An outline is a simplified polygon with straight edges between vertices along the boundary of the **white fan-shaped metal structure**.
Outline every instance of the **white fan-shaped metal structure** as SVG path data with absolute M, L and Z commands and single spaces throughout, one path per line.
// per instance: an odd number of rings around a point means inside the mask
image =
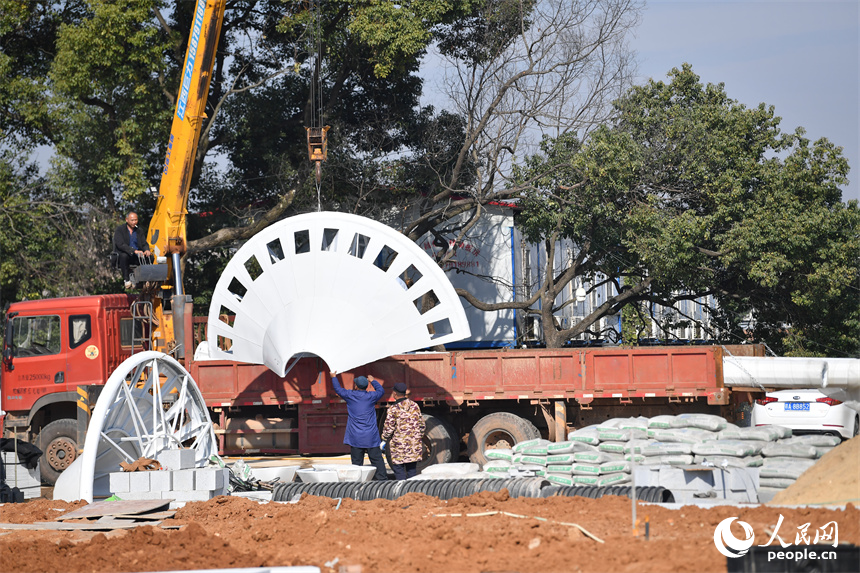
M 218 451 L 214 430 L 205 402 L 193 378 L 177 361 L 162 353 L 149 351 L 133 355 L 122 363 L 108 379 L 93 409 L 84 444 L 83 453 L 60 476 L 54 488 L 54 498 L 69 501 L 81 499 L 91 502 L 96 498 L 109 496 L 109 473 L 120 471 L 119 461 L 133 462 L 141 457 L 155 459 L 160 452 L 170 449 L 190 448 L 195 451 L 196 466 L 205 466 L 210 456 Z
M 470 331 L 463 306 L 446 275 L 418 245 L 390 227 L 364 217 L 334 212 L 320 212 L 291 217 L 271 226 L 254 236 L 235 254 L 217 283 L 208 317 L 208 337 L 210 357 L 262 364 L 283 377 L 291 358 L 311 354 L 321 357 L 332 370 L 342 372 L 387 356 L 468 338 Z M 235 314 L 232 325 L 219 318 Z

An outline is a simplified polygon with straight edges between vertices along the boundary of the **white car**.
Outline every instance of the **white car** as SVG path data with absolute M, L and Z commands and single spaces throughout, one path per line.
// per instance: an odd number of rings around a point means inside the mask
M 778 425 L 791 428 L 795 434 L 830 434 L 849 439 L 860 434 L 860 413 L 846 406 L 839 401 L 829 397 L 815 389 L 788 389 L 767 393 L 765 398 L 756 400 L 752 411 L 751 426 Z

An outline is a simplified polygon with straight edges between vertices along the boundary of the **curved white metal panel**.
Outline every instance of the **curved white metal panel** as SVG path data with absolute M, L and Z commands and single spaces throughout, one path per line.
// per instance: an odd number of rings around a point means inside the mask
M 160 352 L 149 351 L 133 355 L 122 363 L 110 376 L 100 394 L 92 413 L 84 444 L 83 453 L 60 476 L 54 488 L 54 498 L 69 501 L 81 499 L 92 502 L 95 497 L 109 496 L 109 473 L 120 471 L 119 461 L 133 462 L 141 457 L 155 458 L 161 451 L 186 447 L 194 449 L 196 466 L 204 466 L 211 455 L 217 453 L 214 429 L 203 398 L 190 374 L 174 359 Z
M 291 357 L 310 353 L 323 358 L 331 370 L 342 372 L 390 355 L 463 339 L 471 334 L 463 307 L 444 271 L 416 244 L 390 227 L 363 217 L 343 213 L 325 212 L 295 216 L 270 226 L 249 240 L 233 257 L 218 282 L 209 308 L 208 337 L 211 358 L 264 364 L 283 377 Z M 224 315 L 236 315 L 232 326 L 218 318 Z

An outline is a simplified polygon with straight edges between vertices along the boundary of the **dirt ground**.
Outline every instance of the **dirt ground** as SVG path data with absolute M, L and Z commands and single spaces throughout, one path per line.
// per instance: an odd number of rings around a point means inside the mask
M 851 497 L 860 485 L 860 438 L 832 450 L 784 495 L 787 504 L 814 504 L 822 500 L 853 499 L 839 508 L 816 506 L 716 506 L 706 509 L 688 505 L 676 510 L 640 503 L 637 507 L 638 527 L 633 528 L 631 500 L 614 496 L 595 500 L 583 498 L 509 499 L 506 492 L 484 493 L 445 502 L 422 494 L 410 494 L 397 500 L 354 501 L 304 496 L 297 504 L 263 503 L 237 497 L 219 497 L 204 503 L 190 503 L 162 523 L 179 529 L 146 526 L 109 532 L 0 530 L 0 573 L 49 572 L 127 572 L 272 566 L 315 565 L 325 573 L 414 572 L 424 573 L 533 572 L 726 572 L 727 560 L 714 546 L 714 529 L 723 520 L 734 516 L 752 526 L 756 545 L 767 544 L 782 515 L 777 533 L 790 549 L 803 548 L 797 536 L 805 525 L 811 542 L 816 530 L 835 520 L 839 542 L 860 546 L 860 504 Z M 0 523 L 47 522 L 86 503 L 42 500 L 0 506 Z M 730 528 L 735 537 L 744 538 L 737 522 Z M 775 551 L 782 549 L 774 538 Z
M 315 565 L 325 572 L 473 572 L 492 571 L 557 572 L 566 571 L 613 572 L 726 571 L 726 558 L 718 553 L 713 540 L 715 526 L 726 517 L 737 517 L 753 526 L 756 544 L 766 544 L 781 514 L 785 519 L 777 533 L 788 543 L 793 543 L 799 527 L 810 522 L 809 532 L 836 520 L 839 542 L 860 545 L 860 508 L 850 503 L 846 509 L 717 506 L 708 510 L 690 506 L 675 510 L 640 504 L 638 537 L 632 532 L 630 499 L 614 497 L 595 500 L 582 498 L 508 499 L 506 492 L 485 493 L 446 502 L 420 494 L 410 494 L 396 501 L 342 502 L 326 498 L 306 497 L 296 504 L 258 503 L 244 498 L 220 497 L 204 503 L 189 503 L 163 524 L 186 525 L 179 530 L 148 526 L 105 532 L 0 530 L 0 572 L 123 572 L 268 566 Z M 40 500 L 0 507 L 0 522 L 25 523 L 47 520 L 85 504 Z M 465 516 L 500 510 L 526 518 L 501 514 Z M 574 526 L 574 522 L 603 542 L 596 541 Z M 649 522 L 649 539 L 644 538 L 644 520 Z M 731 528 L 736 537 L 742 537 L 742 530 Z

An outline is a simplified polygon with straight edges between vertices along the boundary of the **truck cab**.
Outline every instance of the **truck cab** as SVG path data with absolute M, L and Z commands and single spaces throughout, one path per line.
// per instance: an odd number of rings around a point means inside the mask
M 0 406 L 6 413 L 3 423 L 4 436 L 20 438 L 35 444 L 43 450 L 41 465 L 43 479 L 50 483 L 75 459 L 82 444 L 77 420 L 79 407 L 88 408 L 89 401 L 79 393 L 79 387 L 103 384 L 118 365 L 132 354 L 133 344 L 138 344 L 131 309 L 134 297 L 126 293 L 17 302 L 10 305 L 7 314 L 0 381 Z

